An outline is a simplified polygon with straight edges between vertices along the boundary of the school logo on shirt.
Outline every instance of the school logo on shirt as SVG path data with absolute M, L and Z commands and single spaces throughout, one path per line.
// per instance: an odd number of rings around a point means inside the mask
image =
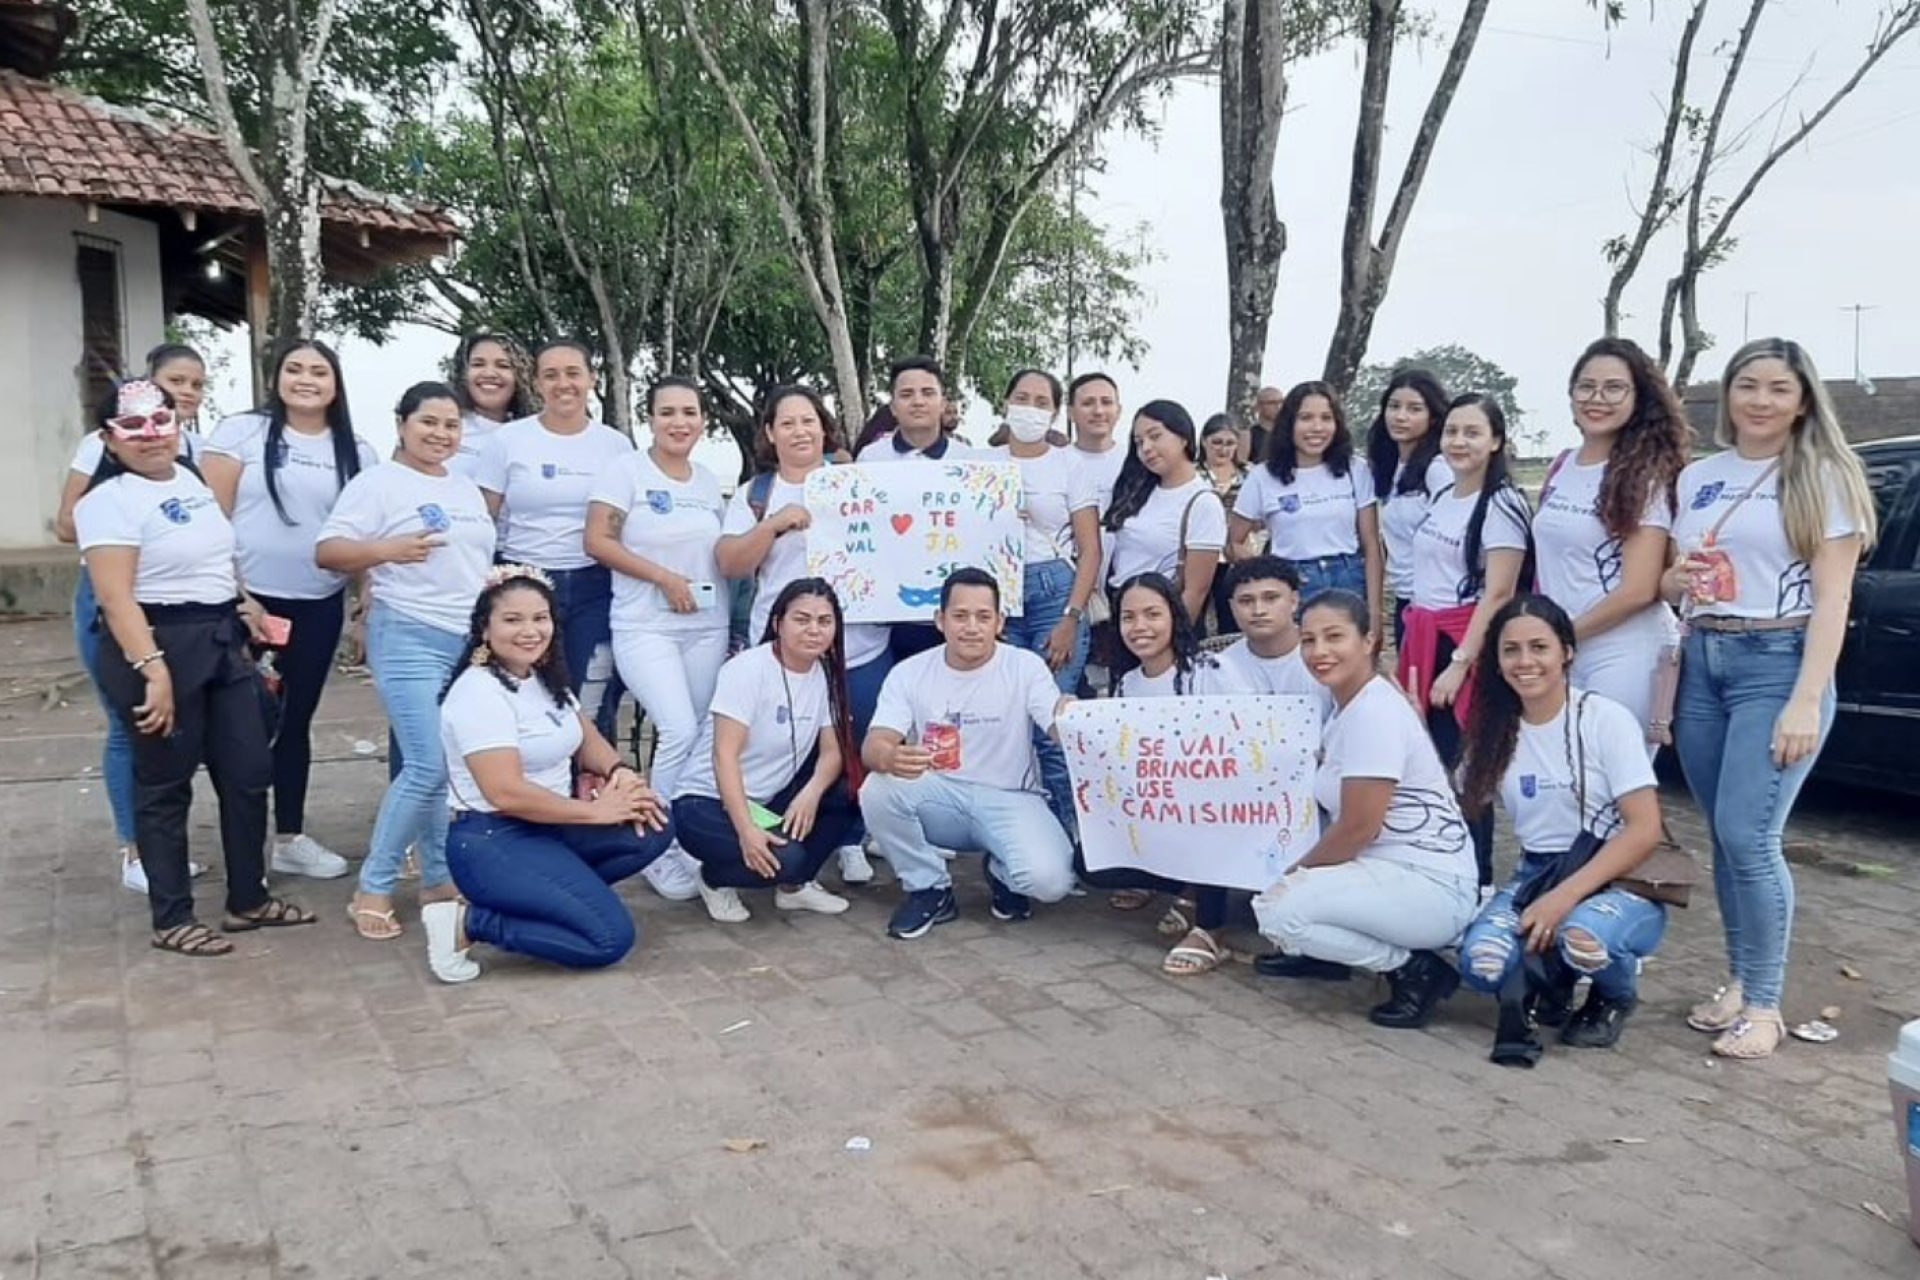
M 1295 494 L 1284 494 L 1277 499 L 1277 510 L 1284 514 L 1296 514 L 1300 511 L 1301 505 L 1299 496 Z
M 1529 800 L 1537 798 L 1539 790 L 1537 776 L 1533 774 L 1522 774 L 1519 779 L 1519 785 L 1521 794 L 1524 798 Z
M 666 515 L 671 513 L 674 507 L 673 497 L 670 492 L 659 490 L 649 490 L 645 493 L 649 510 L 658 515 Z
M 558 468 L 557 464 L 551 463 L 543 463 L 540 467 L 540 473 L 543 479 L 553 479 L 557 477 L 558 472 Z
M 179 498 L 168 498 L 160 504 L 159 509 L 167 520 L 177 525 L 187 525 L 191 519 L 191 511 Z
M 1698 488 L 1690 504 L 1692 510 L 1702 510 L 1712 505 L 1718 498 L 1726 486 L 1724 481 L 1715 481 Z
M 783 726 L 789 723 L 792 717 L 789 708 L 785 705 L 780 705 L 775 710 L 775 717 L 776 723 Z
M 446 511 L 437 504 L 429 503 L 420 505 L 417 509 L 425 531 L 431 533 L 441 533 L 450 529 L 452 523 Z

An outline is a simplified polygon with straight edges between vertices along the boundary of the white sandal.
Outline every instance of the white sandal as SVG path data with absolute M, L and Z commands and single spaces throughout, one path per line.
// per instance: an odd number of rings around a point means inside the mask
M 1738 1060 L 1757 1060 L 1772 1056 L 1783 1043 L 1786 1035 L 1783 1019 L 1778 1010 L 1749 1008 L 1712 1044 L 1712 1052 L 1719 1057 Z
M 1689 1026 L 1698 1031 L 1709 1033 L 1720 1033 L 1729 1030 L 1740 1020 L 1744 1007 L 1744 995 L 1742 984 L 1736 979 L 1731 979 L 1717 990 L 1712 997 L 1693 1006 L 1686 1019 Z

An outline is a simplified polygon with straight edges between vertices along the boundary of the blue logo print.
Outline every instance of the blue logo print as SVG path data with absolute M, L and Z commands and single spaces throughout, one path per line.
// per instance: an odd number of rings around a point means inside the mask
M 1527 799 L 1535 799 L 1538 794 L 1538 780 L 1536 775 L 1530 774 L 1522 774 L 1519 780 L 1520 790 L 1523 797 Z
M 542 478 L 548 479 L 552 479 L 556 478 L 558 471 L 557 465 L 552 463 L 541 464 L 540 471 Z
M 665 515 L 672 513 L 674 505 L 671 493 L 667 491 L 653 490 L 647 490 L 646 495 L 648 507 L 654 514 Z
M 782 705 L 776 708 L 775 713 L 776 724 L 783 725 L 788 724 L 791 719 L 791 713 L 789 709 L 786 705 Z
M 1298 495 L 1289 494 L 1281 496 L 1278 500 L 1277 507 L 1280 512 L 1289 515 L 1298 513 L 1301 505 Z
M 445 510 L 437 504 L 428 503 L 420 506 L 418 512 L 426 532 L 433 533 L 445 532 L 451 528 L 451 521 Z
M 1716 481 L 1709 484 L 1704 485 L 1697 490 L 1690 504 L 1692 510 L 1703 510 L 1714 503 L 1726 486 L 1724 481 Z
M 191 511 L 177 498 L 169 498 L 160 504 L 160 510 L 167 520 L 177 525 L 187 525 L 191 519 Z

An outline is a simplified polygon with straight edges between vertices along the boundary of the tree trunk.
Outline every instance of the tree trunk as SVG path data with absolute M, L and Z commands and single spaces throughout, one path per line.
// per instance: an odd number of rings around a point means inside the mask
M 1277 216 L 1273 187 L 1273 170 L 1287 89 L 1284 68 L 1286 45 L 1282 6 L 1272 0 L 1225 0 L 1222 29 L 1220 110 L 1222 157 L 1221 203 L 1228 281 L 1229 355 L 1224 404 L 1238 423 L 1252 424 L 1281 261 L 1286 248 L 1286 229 Z

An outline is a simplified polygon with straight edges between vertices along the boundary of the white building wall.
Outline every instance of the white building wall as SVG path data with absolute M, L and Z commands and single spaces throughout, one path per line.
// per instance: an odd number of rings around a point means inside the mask
M 0 196 L 0 387 L 9 388 L 10 411 L 0 419 L 0 549 L 53 546 L 59 491 L 86 420 L 80 403 L 83 378 L 80 299 L 76 271 L 76 236 L 85 235 L 120 246 L 124 354 L 131 369 L 165 334 L 157 229 L 152 223 L 102 210 L 91 224 L 81 202 Z

